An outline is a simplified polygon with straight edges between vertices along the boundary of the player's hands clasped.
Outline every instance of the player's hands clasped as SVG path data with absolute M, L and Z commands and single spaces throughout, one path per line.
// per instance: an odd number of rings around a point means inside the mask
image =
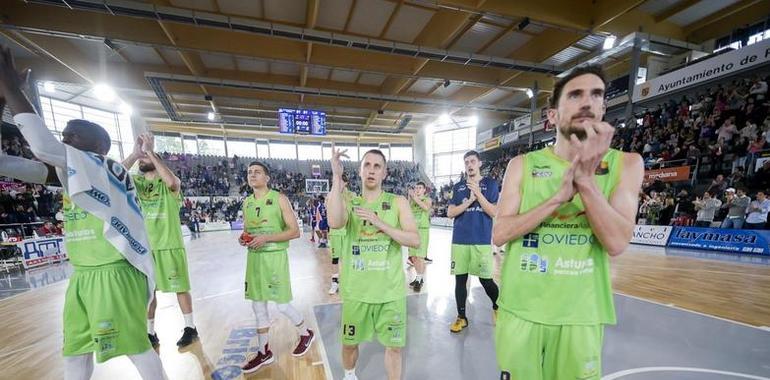
M 574 171 L 574 180 L 577 181 L 592 179 L 604 156 L 608 151 L 616 129 L 608 123 L 604 122 L 595 122 L 586 128 L 586 139 L 581 141 L 574 134 L 569 136 L 573 146 L 578 152 L 577 156 L 578 160 L 576 164 L 573 161 Z

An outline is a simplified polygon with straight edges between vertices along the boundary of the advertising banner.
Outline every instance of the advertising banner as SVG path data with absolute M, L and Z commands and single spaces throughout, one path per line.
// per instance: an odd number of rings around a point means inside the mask
M 655 78 L 634 87 L 632 99 L 634 103 L 678 91 L 697 84 L 732 74 L 739 71 L 763 64 L 770 63 L 770 38 L 756 43 L 743 48 L 722 54 Z
M 668 245 L 669 247 L 688 248 L 711 250 L 726 252 L 770 255 L 770 231 L 752 230 L 743 230 L 710 228 L 688 227 L 674 227 Z
M 646 170 L 644 174 L 644 183 L 651 183 L 658 179 L 664 182 L 670 182 L 685 181 L 689 179 L 690 173 L 690 166 L 681 166 L 679 167 L 673 167 L 650 170 Z
M 500 136 L 499 136 L 485 142 L 484 145 L 484 149 L 482 150 L 486 151 L 497 148 L 501 145 L 501 140 Z
M 227 230 L 231 230 L 230 223 L 226 222 L 206 222 L 204 223 L 200 223 L 199 226 L 201 232 L 220 231 Z
M 517 130 L 516 132 L 512 132 L 503 136 L 502 145 L 505 145 L 513 142 L 519 139 L 519 133 Z
M 477 142 L 482 143 L 489 139 L 493 138 L 493 129 L 490 129 L 477 133 Z
M 49 237 L 23 240 L 17 244 L 22 253 L 23 259 L 23 265 L 25 269 L 31 268 L 47 264 L 51 262 L 59 262 L 67 259 L 67 256 L 63 237 Z
M 667 244 L 672 231 L 674 227 L 668 226 L 658 226 L 636 225 L 632 236 L 631 243 L 656 246 L 664 246 Z

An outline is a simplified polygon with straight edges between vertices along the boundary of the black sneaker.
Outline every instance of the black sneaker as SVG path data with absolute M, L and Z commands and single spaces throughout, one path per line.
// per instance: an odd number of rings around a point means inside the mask
M 413 286 L 413 290 L 416 292 L 420 292 L 423 285 L 423 280 L 418 281 L 420 282 L 415 281 L 415 285 Z
M 416 279 L 414 280 L 410 283 L 409 284 L 410 287 L 414 287 L 418 282 Z
M 157 336 L 157 334 L 149 334 L 148 332 L 148 337 L 153 349 L 157 349 L 159 347 L 160 343 L 159 344 L 159 339 Z
M 434 263 L 433 262 L 433 260 L 427 257 L 424 258 L 425 263 L 430 264 Z
M 185 347 L 191 344 L 198 339 L 198 333 L 196 328 L 185 327 L 182 337 L 178 340 L 177 345 L 179 348 Z

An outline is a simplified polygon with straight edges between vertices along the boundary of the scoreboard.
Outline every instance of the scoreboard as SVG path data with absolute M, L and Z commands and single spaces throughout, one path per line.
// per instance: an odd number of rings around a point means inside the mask
M 279 111 L 279 128 L 281 133 L 292 134 L 299 134 L 326 135 L 326 113 L 321 111 L 312 110 L 290 109 L 281 108 Z

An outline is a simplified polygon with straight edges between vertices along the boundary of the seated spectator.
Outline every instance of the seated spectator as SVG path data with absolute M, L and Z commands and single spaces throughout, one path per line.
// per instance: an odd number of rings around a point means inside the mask
M 37 231 L 38 235 L 42 236 L 61 235 L 62 235 L 62 229 L 54 225 L 52 221 L 46 221 L 42 227 Z

